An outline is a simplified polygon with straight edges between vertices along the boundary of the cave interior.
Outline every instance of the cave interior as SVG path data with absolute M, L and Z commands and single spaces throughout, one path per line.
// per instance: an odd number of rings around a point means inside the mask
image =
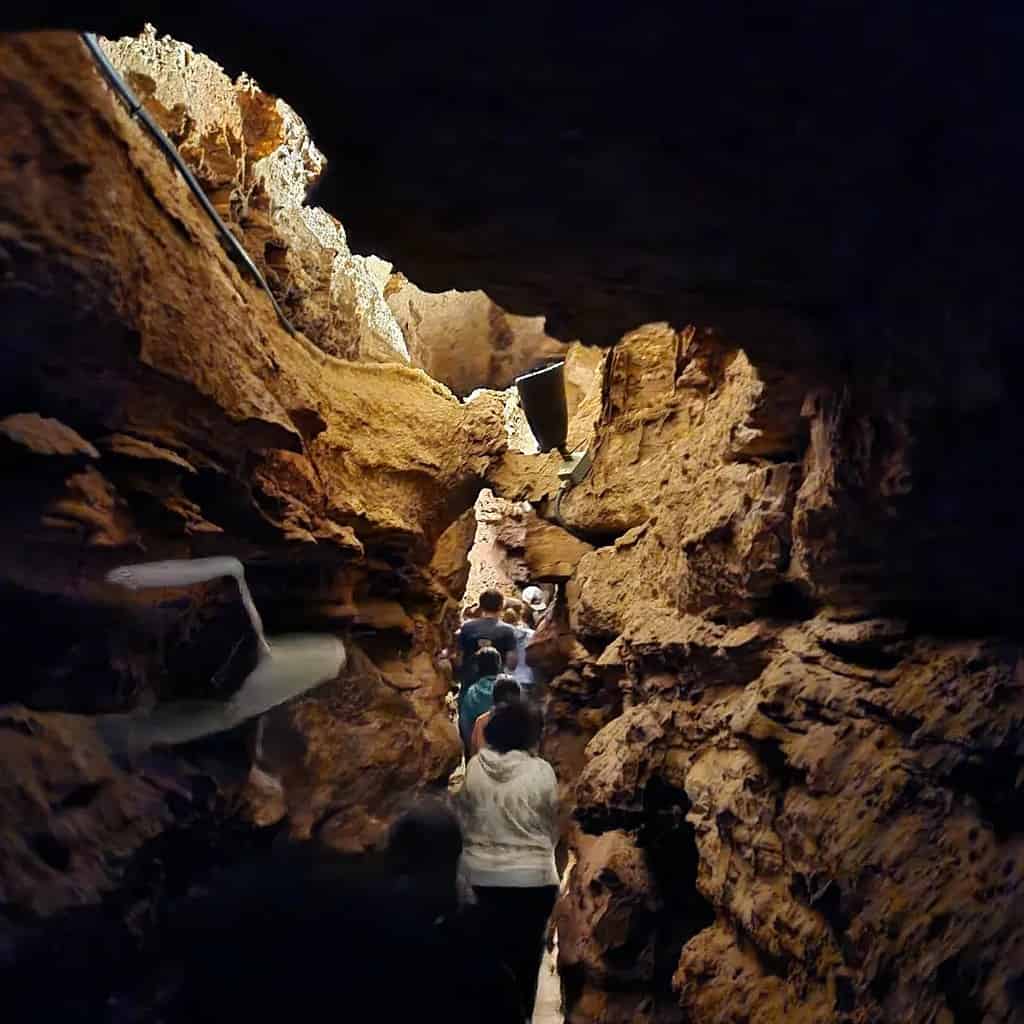
M 1024 413 L 1013 383 L 1020 368 L 1024 14 L 1012 4 L 703 3 L 444 9 L 398 2 L 338 9 L 226 3 L 198 15 L 155 3 L 143 14 L 89 14 L 49 5 L 0 15 L 0 299 L 1 639 L 10 669 L 0 685 L 0 973 L 23 1020 L 156 1021 L 175 979 L 163 946 L 177 916 L 241 863 L 313 844 L 354 865 L 377 855 L 391 822 L 420 793 L 444 794 L 462 753 L 450 716 L 450 646 L 463 609 L 487 586 L 514 596 L 532 582 L 552 598 L 528 657 L 543 685 L 543 755 L 555 767 L 564 817 L 556 927 L 561 1009 L 543 1023 L 1024 1022 L 1024 661 L 1020 596 Z M 102 723 L 189 702 L 231 702 L 260 663 L 260 649 L 232 579 L 127 592 L 105 578 L 125 563 L 238 558 L 269 636 L 312 632 L 341 638 L 348 657 L 336 676 L 225 732 L 127 754 L 112 751 Z M 586 456 L 572 475 L 532 435 L 515 377 L 561 361 L 570 450 Z M 90 33 L 182 162 L 171 160 L 102 74 L 79 33 Z M 316 1006 L 289 977 L 268 1004 L 299 1014 Z

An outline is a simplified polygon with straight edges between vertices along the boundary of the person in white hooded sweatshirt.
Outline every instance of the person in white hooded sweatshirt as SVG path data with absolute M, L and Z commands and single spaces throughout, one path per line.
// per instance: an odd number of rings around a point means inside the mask
M 498 954 L 516 977 L 526 1022 L 532 1015 L 547 926 L 559 890 L 554 850 L 559 834 L 557 781 L 551 765 L 532 752 L 540 739 L 540 711 L 521 700 L 497 708 L 484 731 L 485 747 L 468 762 L 464 784 L 456 799 L 465 832 L 461 871 L 473 887 Z

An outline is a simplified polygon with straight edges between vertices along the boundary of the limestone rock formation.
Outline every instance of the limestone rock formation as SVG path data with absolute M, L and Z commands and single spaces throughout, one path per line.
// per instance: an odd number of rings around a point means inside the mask
M 522 524 L 529 513 L 524 503 L 512 502 L 496 496 L 489 490 L 483 490 L 475 503 L 476 527 L 472 545 L 468 553 L 469 571 L 465 592 L 465 605 L 475 604 L 480 593 L 488 589 L 498 590 L 506 597 L 518 597 L 520 588 L 530 581 L 519 549 L 507 543 L 510 536 L 514 538 L 520 533 Z
M 185 158 L 214 205 L 257 264 L 291 321 L 325 352 L 345 358 L 409 362 L 409 354 L 402 332 L 384 301 L 384 288 L 392 267 L 382 259 L 355 255 L 350 251 L 342 223 L 322 209 L 305 205 L 306 196 L 323 172 L 327 160 L 316 147 L 300 117 L 282 100 L 269 96 L 244 74 L 232 82 L 217 63 L 207 56 L 147 25 L 142 36 L 103 41 L 108 56 Z
M 578 859 L 573 869 L 577 881 L 569 900 L 563 905 L 559 923 L 559 948 L 562 967 L 574 1011 L 569 1020 L 599 1021 L 631 1018 L 640 1021 L 653 1020 L 648 1011 L 655 1001 L 645 992 L 652 987 L 655 966 L 654 925 L 659 907 L 656 889 L 641 850 L 626 832 L 611 830 L 598 837 L 581 836 L 578 841 Z M 581 1001 L 572 989 L 588 981 L 591 986 Z M 615 989 L 625 990 L 624 996 L 617 996 Z
M 977 633 L 973 615 L 960 618 L 914 572 L 926 544 L 961 527 L 922 512 L 920 496 L 935 449 L 910 409 L 928 398 L 900 383 L 868 395 L 835 383 L 827 366 L 753 362 L 738 344 L 712 331 L 651 325 L 627 335 L 607 356 L 588 477 L 553 500 L 553 481 L 532 493 L 543 513 L 599 546 L 583 556 L 530 651 L 551 681 L 545 744 L 583 833 L 568 834 L 578 859 L 559 915 L 569 1020 L 692 1020 L 696 1021 L 1021 1020 L 1023 869 L 1020 854 L 1024 653 L 1012 638 Z M 512 460 L 510 453 L 493 472 L 512 495 Z M 542 456 L 519 456 L 524 480 L 532 460 L 542 476 Z M 886 428 L 863 410 L 889 408 Z
M 11 666 L 0 701 L 33 708 L 3 711 L 0 763 L 4 834 L 0 862 L 5 947 L 14 960 L 61 931 L 64 911 L 114 900 L 87 920 L 68 949 L 142 937 L 185 884 L 163 890 L 147 865 L 154 856 L 171 872 L 202 874 L 234 840 L 252 849 L 279 833 L 318 836 L 348 851 L 372 845 L 404 793 L 447 778 L 460 749 L 444 705 L 449 683 L 438 655 L 464 583 L 457 564 L 480 480 L 507 443 L 502 401 L 488 396 L 467 406 L 418 369 L 336 359 L 306 338 L 283 331 L 265 294 L 231 263 L 187 187 L 106 86 L 76 35 L 48 34 L 5 38 L 0 69 L 5 146 L 0 147 L 0 216 L 4 238 L 0 295 L 7 331 L 0 387 L 0 459 L 4 464 L 0 568 L 5 654 Z M 107 569 L 126 562 L 207 554 L 239 555 L 269 634 L 321 629 L 344 635 L 350 664 L 342 677 L 267 717 L 260 773 L 252 773 L 254 737 L 245 730 L 118 765 L 109 762 L 88 717 L 183 698 L 228 696 L 251 668 L 256 651 L 236 591 L 221 582 L 132 594 L 102 582 Z M 181 140 L 225 187 L 256 187 L 251 158 L 270 143 L 246 137 L 244 95 L 259 100 L 249 86 L 230 87 L 196 55 L 154 91 L 176 109 L 171 86 L 182 87 Z M 187 118 L 192 85 L 201 96 L 236 109 L 243 121 Z M 357 304 L 346 314 L 360 331 L 374 331 L 371 311 Z M 121 64 L 143 58 L 126 46 Z M 185 833 L 202 837 L 199 856 Z M 148 40 L 159 54 L 172 44 Z M 265 104 L 259 117 L 276 124 Z
M 527 317 L 510 314 L 495 304 L 482 291 L 466 292 L 450 291 L 437 294 L 422 291 L 400 274 L 395 274 L 385 288 L 388 304 L 406 339 L 411 360 L 458 394 L 466 395 L 478 387 L 501 389 L 511 386 L 514 377 L 537 363 L 564 356 L 567 346 L 544 334 L 544 317 Z
M 574 573 L 581 559 L 593 550 L 592 546 L 578 539 L 567 531 L 553 524 L 545 522 L 535 515 L 529 515 L 524 523 L 522 542 L 523 556 L 530 580 L 545 582 L 557 582 L 568 580 Z

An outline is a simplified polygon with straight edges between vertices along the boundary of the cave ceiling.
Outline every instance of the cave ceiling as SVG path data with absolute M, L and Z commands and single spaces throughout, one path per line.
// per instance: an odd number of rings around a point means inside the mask
M 330 163 L 313 199 L 341 218 L 357 251 L 379 253 L 425 290 L 482 288 L 512 313 L 546 315 L 553 335 L 607 344 L 639 323 L 661 320 L 743 321 L 744 336 L 788 337 L 778 323 L 807 322 L 835 348 L 858 353 L 945 331 L 969 346 L 972 334 L 1015 333 L 1019 288 L 1021 134 L 1014 122 L 1021 98 L 1024 18 L 1012 4 L 786 4 L 756 9 L 728 3 L 671 6 L 580 4 L 459 9 L 398 1 L 385 6 L 228 3 L 206 8 L 201 16 L 158 3 L 132 15 L 57 14 L 53 8 L 5 15 L 7 26 L 83 26 L 110 35 L 136 33 L 145 19 L 220 61 L 231 75 L 246 69 L 268 91 L 287 98 L 313 130 Z

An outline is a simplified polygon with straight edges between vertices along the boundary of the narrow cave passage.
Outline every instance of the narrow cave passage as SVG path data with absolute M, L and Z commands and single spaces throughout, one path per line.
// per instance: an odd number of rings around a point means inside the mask
M 540 22 L 408 10 L 401 4 L 340 14 L 241 8 L 144 27 L 130 14 L 69 21 L 46 10 L 0 15 L 0 40 L 0 462 L 0 633 L 9 669 L 0 693 L 0 983 L 10 1019 L 98 1022 L 270 1020 L 334 1012 L 359 1020 L 523 1020 L 523 953 L 507 937 L 545 932 L 535 1024 L 1024 1021 L 1023 706 L 1017 507 L 1024 492 L 1017 393 L 1020 134 L 1008 130 L 1019 73 L 1020 20 L 976 11 L 794 12 L 771 17 L 688 10 L 668 24 L 640 10 L 551 11 Z M 514 675 L 529 708 L 509 750 L 483 736 L 497 790 L 508 758 L 544 779 L 543 811 L 514 799 L 516 885 L 479 884 L 508 842 L 466 813 L 468 729 L 460 736 L 459 636 L 488 589 L 520 603 L 533 633 L 500 654 L 492 676 Z M 540 369 L 558 384 L 531 405 L 515 379 Z M 522 889 L 518 901 L 477 894 L 474 889 Z

